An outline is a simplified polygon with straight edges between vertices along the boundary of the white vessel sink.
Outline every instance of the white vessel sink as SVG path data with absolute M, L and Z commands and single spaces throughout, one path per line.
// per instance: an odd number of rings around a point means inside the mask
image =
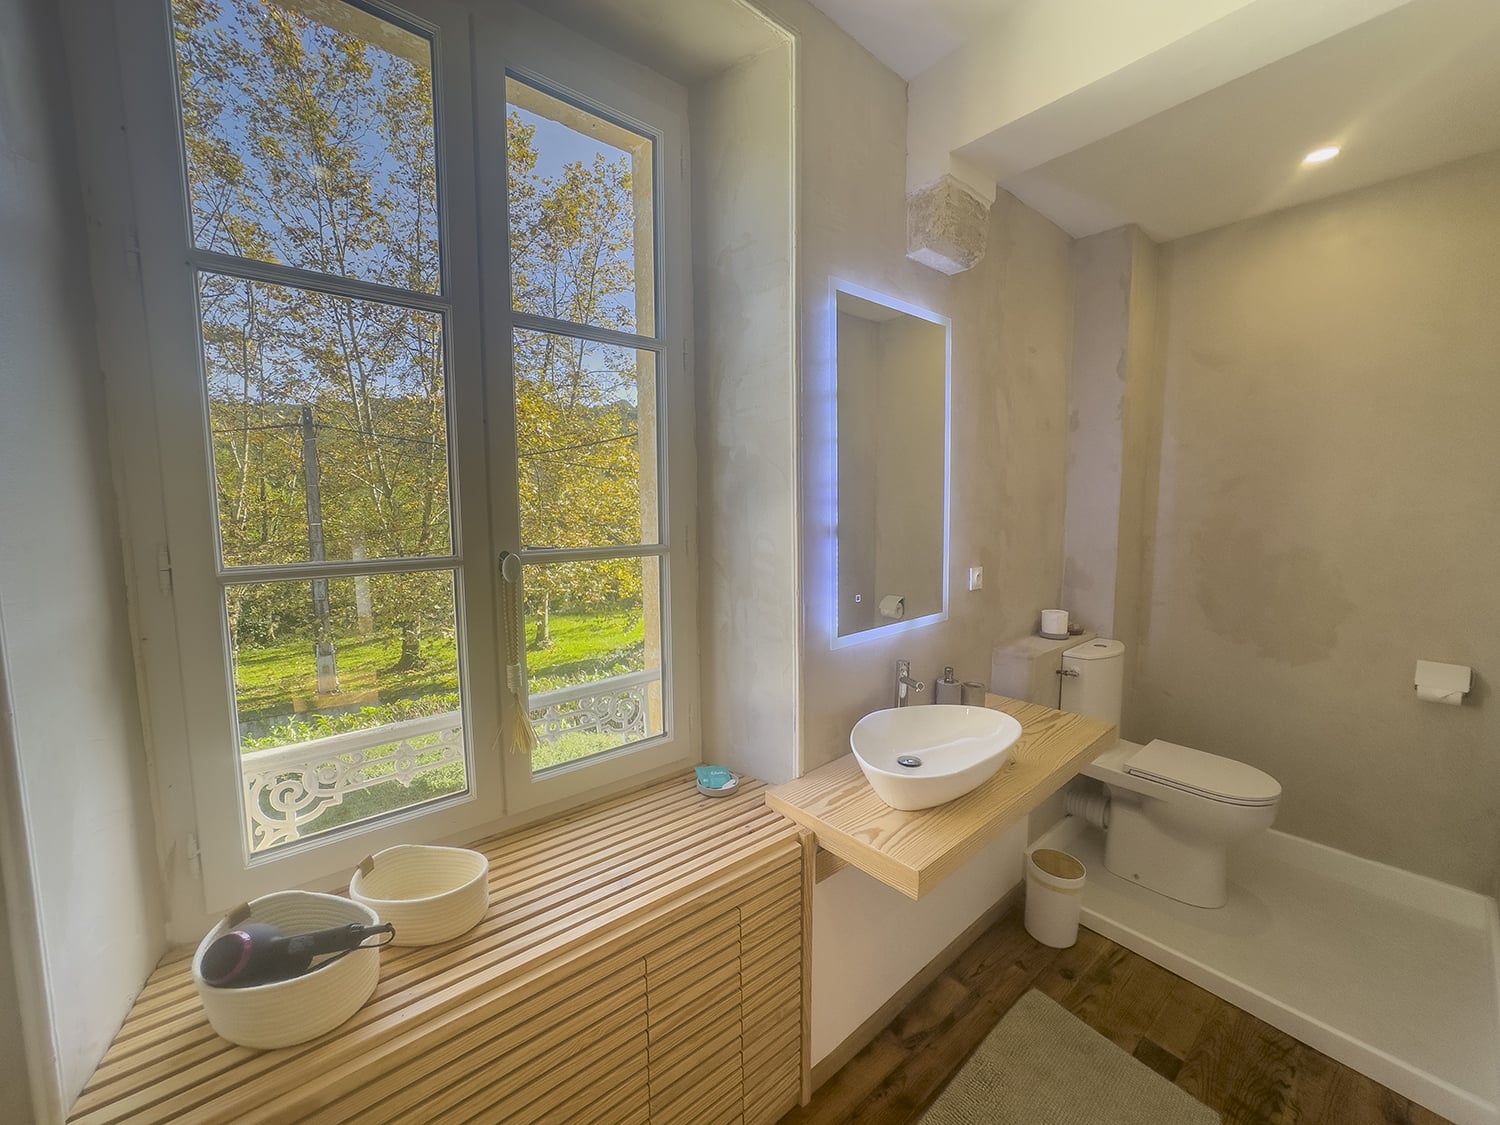
M 1013 716 L 989 708 L 952 705 L 914 705 L 871 712 L 859 721 L 851 731 L 850 742 L 854 755 L 874 791 L 885 803 L 898 810 L 915 810 L 936 806 L 965 795 L 995 774 L 1004 764 L 1023 729 Z

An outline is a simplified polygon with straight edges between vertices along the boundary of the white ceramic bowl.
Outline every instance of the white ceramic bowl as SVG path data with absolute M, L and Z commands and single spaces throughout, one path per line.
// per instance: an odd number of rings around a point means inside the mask
M 374 910 L 382 921 L 395 925 L 394 945 L 430 945 L 455 938 L 478 924 L 488 910 L 488 859 L 481 853 L 466 849 L 418 845 L 396 845 L 363 860 L 350 883 L 350 897 Z
M 218 923 L 200 942 L 191 964 L 194 983 L 214 1031 L 230 1042 L 250 1048 L 274 1048 L 294 1045 L 320 1036 L 347 1021 L 368 999 L 378 983 L 380 953 L 375 949 L 357 950 L 335 958 L 326 957 L 306 974 L 289 980 L 238 988 L 209 986 L 201 972 L 203 955 L 216 938 L 246 922 L 269 923 L 290 936 L 353 923 L 373 925 L 379 922 L 373 909 L 343 897 L 303 891 L 283 891 L 252 900 L 249 915 L 230 923 L 227 918 Z

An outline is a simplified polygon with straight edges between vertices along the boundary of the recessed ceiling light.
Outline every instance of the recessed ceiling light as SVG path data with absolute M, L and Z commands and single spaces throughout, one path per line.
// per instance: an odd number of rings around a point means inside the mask
M 1341 152 L 1340 147 L 1336 145 L 1321 147 L 1310 152 L 1303 159 L 1303 164 L 1319 164 L 1331 160 Z

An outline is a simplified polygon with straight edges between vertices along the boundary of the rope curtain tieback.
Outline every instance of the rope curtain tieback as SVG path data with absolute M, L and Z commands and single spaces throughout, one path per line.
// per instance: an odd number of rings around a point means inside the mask
M 537 738 L 526 707 L 522 668 L 524 632 L 522 612 L 521 563 L 519 556 L 505 550 L 500 557 L 500 570 L 504 585 L 502 608 L 505 651 L 505 677 L 511 705 L 511 727 L 508 741 L 511 751 L 531 756 L 537 745 Z

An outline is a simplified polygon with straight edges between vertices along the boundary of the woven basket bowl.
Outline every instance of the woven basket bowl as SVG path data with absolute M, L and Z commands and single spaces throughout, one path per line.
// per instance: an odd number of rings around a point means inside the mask
M 373 993 L 379 978 L 379 953 L 373 950 L 352 952 L 335 960 L 324 959 L 309 972 L 289 980 L 239 988 L 209 986 L 202 976 L 202 958 L 213 941 L 232 927 L 225 918 L 208 933 L 197 948 L 192 964 L 193 981 L 214 1030 L 229 1042 L 250 1048 L 273 1048 L 294 1045 L 317 1037 L 347 1021 Z M 241 921 L 270 923 L 289 936 L 352 923 L 377 924 L 376 914 L 365 905 L 334 895 L 284 890 L 251 901 L 249 916 Z
M 367 858 L 352 877 L 349 892 L 352 898 L 374 910 L 382 920 L 395 926 L 393 944 L 408 946 L 433 944 L 452 939 L 472 928 L 483 918 L 489 906 L 488 861 L 483 854 L 467 849 L 419 845 L 396 845 Z

